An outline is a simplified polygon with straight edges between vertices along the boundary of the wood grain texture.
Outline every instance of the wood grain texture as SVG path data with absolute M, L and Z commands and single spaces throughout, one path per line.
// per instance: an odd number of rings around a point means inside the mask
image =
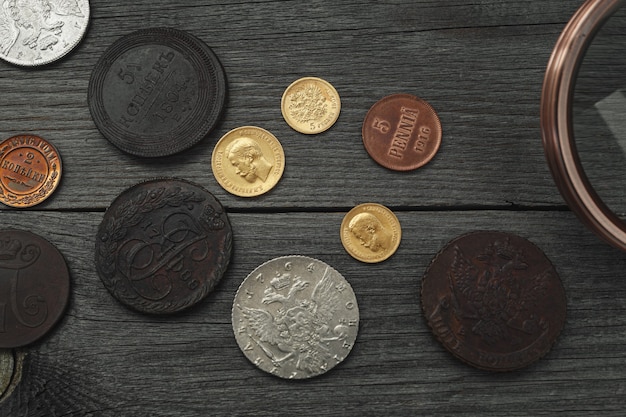
M 2 209 L 2 226 L 31 230 L 55 244 L 67 259 L 72 279 L 72 294 L 66 316 L 52 332 L 36 344 L 16 351 L 23 374 L 10 395 L 0 401 L 0 417 L 24 416 L 373 415 L 491 416 L 624 415 L 626 384 L 626 255 L 608 246 L 587 230 L 565 206 L 546 166 L 539 129 L 539 101 L 545 67 L 557 37 L 581 2 L 557 0 L 395 1 L 314 0 L 306 1 L 98 1 L 91 1 L 93 18 L 87 36 L 76 50 L 60 62 L 33 70 L 0 64 L 0 138 L 26 132 L 38 134 L 55 143 L 63 158 L 65 171 L 60 188 L 46 203 L 29 210 Z M 471 230 L 499 230 L 517 233 L 538 245 L 552 261 L 564 282 L 569 310 L 564 331 L 546 357 L 519 372 L 497 374 L 479 371 L 456 360 L 436 341 L 421 314 L 419 292 L 422 275 L 436 252 L 450 239 Z M 105 289 L 94 269 L 94 238 L 105 209 L 121 191 L 145 179 L 166 176 L 181 177 L 198 183 L 216 195 L 228 210 L 234 233 L 233 259 L 225 276 L 212 295 L 189 311 L 169 317 L 146 316 L 122 307 Z M 123 154 L 105 140 L 93 124 L 87 106 L 87 87 L 93 66 L 109 44 L 134 29 L 167 25 L 191 32 L 211 46 L 222 61 L 229 80 L 228 104 L 220 126 L 197 146 L 172 157 L 147 160 Z M 301 381 L 286 381 L 261 372 L 243 356 L 236 343 L 229 318 L 234 294 L 247 273 L 271 258 L 290 254 L 306 255 L 328 262 L 350 282 L 358 299 L 361 318 L 358 340 L 347 360 L 322 377 Z M 428 100 L 439 113 L 444 131 L 442 147 L 433 161 L 423 168 L 406 174 L 380 168 L 365 152 L 360 135 L 363 116 L 377 99 L 396 92 L 412 93 Z M 220 188 L 211 173 L 210 158 L 215 142 L 230 129 L 243 125 L 259 125 L 278 136 L 286 153 L 285 175 L 274 191 L 254 199 L 234 197 Z M 363 264 L 351 258 L 341 246 L 338 229 L 344 214 L 356 204 L 371 201 L 393 208 L 401 223 L 404 236 L 397 254 L 382 264 Z M 290 129 L 280 115 L 280 99 L 285 88 L 300 76 L 317 76 L 332 82 L 342 98 L 342 112 L 336 125 L 321 135 L 305 136 Z

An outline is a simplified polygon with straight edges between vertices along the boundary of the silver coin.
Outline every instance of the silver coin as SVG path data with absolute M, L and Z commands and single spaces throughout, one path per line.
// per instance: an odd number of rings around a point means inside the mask
M 13 375 L 14 369 L 14 359 L 12 350 L 8 349 L 0 349 L 0 397 L 4 394 L 10 383 Z
M 242 283 L 235 297 L 232 312 L 232 322 L 236 340 L 244 355 L 260 369 L 281 378 L 294 379 L 310 378 L 327 372 L 345 359 L 354 345 L 358 331 L 359 315 L 356 297 L 350 285 L 340 273 L 322 261 L 304 256 L 286 256 L 273 259 L 256 268 Z
M 0 6 L 0 58 L 17 65 L 28 66 L 43 65 L 59 59 L 68 53 L 79 43 L 87 29 L 90 13 L 89 0 L 3 0 Z

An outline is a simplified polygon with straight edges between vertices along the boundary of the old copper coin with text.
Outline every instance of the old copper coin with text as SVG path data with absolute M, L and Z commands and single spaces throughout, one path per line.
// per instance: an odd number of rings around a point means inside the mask
M 56 148 L 49 142 L 38 136 L 32 135 L 18 135 L 9 138 L 0 143 L 0 202 L 12 207 L 24 208 L 39 204 L 49 197 L 55 190 L 60 183 L 62 168 L 60 156 Z
M 355 295 L 350 285 L 340 273 L 324 262 L 310 257 L 293 255 L 274 258 L 259 266 L 245 278 L 235 296 L 232 312 L 232 324 L 237 342 L 244 355 L 261 370 L 282 378 L 291 379 L 304 379 L 324 374 L 342 362 L 352 350 L 357 336 L 359 323 L 359 310 Z
M 0 348 L 14 348 L 24 346 L 37 340 L 49 332 L 62 316 L 69 299 L 70 289 L 70 280 L 69 271 L 62 255 L 51 243 L 41 237 L 30 232 L 18 230 L 0 230 Z
M 134 155 L 145 157 L 157 157 L 170 155 L 184 150 L 199 142 L 211 132 L 218 122 L 226 101 L 227 86 L 225 73 L 215 53 L 201 40 L 186 32 L 170 28 L 150 28 L 136 31 L 121 38 L 108 48 L 95 66 L 90 79 L 88 94 L 89 109 L 96 126 L 107 139 L 121 150 Z
M 198 185 L 180 179 L 160 179 L 143 182 L 128 189 L 115 199 L 105 214 L 96 236 L 96 267 L 101 280 L 112 295 L 126 306 L 145 313 L 164 314 L 177 312 L 192 306 L 207 296 L 221 278 L 230 261 L 232 241 L 231 226 L 224 208 L 212 194 Z
M 564 324 L 566 315 L 566 301 L 565 292 L 558 274 L 549 260 L 539 248 L 529 241 L 513 234 L 493 231 L 479 231 L 463 235 L 449 242 L 433 259 L 422 280 L 421 298 L 424 315 L 437 339 L 457 358 L 477 368 L 492 371 L 511 371 L 527 366 L 545 355 L 554 343 Z
M 419 168 L 431 161 L 439 149 L 442 138 L 442 129 L 438 115 L 429 103 L 417 97 L 407 94 L 395 94 L 383 98 L 374 104 L 365 116 L 362 128 L 362 135 L 364 146 L 369 155 L 379 164 L 389 169 L 399 171 L 407 171 Z

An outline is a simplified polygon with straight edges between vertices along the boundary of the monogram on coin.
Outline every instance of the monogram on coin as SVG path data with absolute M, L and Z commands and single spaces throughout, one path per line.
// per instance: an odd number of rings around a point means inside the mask
M 565 293 L 558 274 L 548 259 L 539 248 L 527 240 L 513 234 L 500 232 L 473 232 L 459 237 L 448 243 L 433 260 L 422 281 L 422 307 L 426 318 L 436 337 L 454 356 L 471 365 L 481 369 L 495 371 L 509 371 L 524 367 L 545 355 L 554 343 L 564 324 L 566 312 Z
M 78 44 L 85 34 L 89 21 L 90 10 L 88 0 L 4 0 L 0 6 L 0 29 L 2 33 L 0 40 L 0 58 L 17 65 L 28 66 L 34 66 L 46 64 L 59 59 L 68 53 Z
M 273 259 L 256 268 L 242 283 L 235 297 L 232 312 L 232 323 L 237 343 L 246 357 L 259 368 L 278 377 L 289 379 L 301 379 L 313 377 L 327 372 L 345 359 L 354 345 L 358 330 L 359 312 L 356 298 L 350 285 L 340 273 L 322 261 L 304 256 L 286 256 Z
M 141 312 L 159 314 L 173 313 L 190 307 L 206 297 L 221 278 L 228 265 L 231 255 L 232 233 L 229 221 L 223 207 L 213 195 L 199 186 L 186 181 L 174 179 L 162 179 L 149 181 L 135 185 L 118 196 L 107 211 L 98 231 L 96 242 L 96 267 L 104 284 L 111 294 L 123 304 Z

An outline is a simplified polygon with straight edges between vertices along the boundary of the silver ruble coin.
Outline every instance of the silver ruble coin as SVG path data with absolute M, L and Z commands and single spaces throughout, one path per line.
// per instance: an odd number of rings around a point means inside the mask
M 14 369 L 14 359 L 12 350 L 8 349 L 0 349 L 0 397 L 4 394 L 10 383 L 13 375 Z
M 43 65 L 59 59 L 71 51 L 81 40 L 87 28 L 90 14 L 89 0 L 3 0 L 0 6 L 0 58 L 17 65 L 28 66 L 34 66 Z
M 313 377 L 327 372 L 345 359 L 354 345 L 358 331 L 359 313 L 356 297 L 350 285 L 340 273 L 322 261 L 304 256 L 286 256 L 273 259 L 256 268 L 242 283 L 235 297 L 232 312 L 232 321 L 235 337 L 240 348 L 246 357 L 259 368 L 278 377 L 289 379 L 301 379 Z

